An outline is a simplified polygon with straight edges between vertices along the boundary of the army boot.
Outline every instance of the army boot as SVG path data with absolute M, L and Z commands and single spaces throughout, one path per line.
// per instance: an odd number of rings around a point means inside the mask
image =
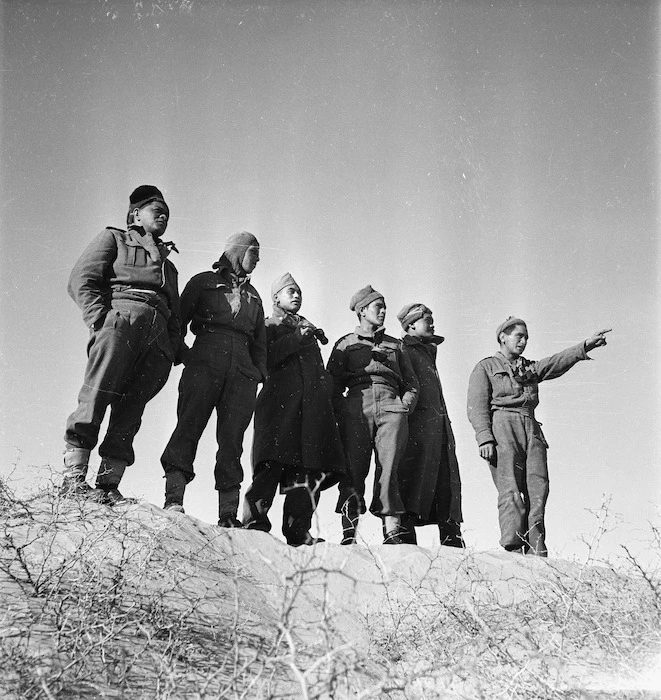
M 118 486 L 122 478 L 127 465 L 126 460 L 109 457 L 103 457 L 98 472 L 96 482 L 96 489 L 101 492 L 101 502 L 108 506 L 112 506 L 134 502 L 134 500 L 125 498 L 118 490 Z
M 179 470 L 173 470 L 167 472 L 165 476 L 166 481 L 165 494 L 165 500 L 164 509 L 167 510 L 184 513 L 183 502 L 187 480 L 185 474 Z
M 237 519 L 237 514 L 239 503 L 239 487 L 235 487 L 231 489 L 223 491 L 218 490 L 219 504 L 219 515 L 218 526 L 226 528 L 242 528 L 243 524 Z
M 90 453 L 89 449 L 75 447 L 67 445 L 64 452 L 64 463 L 63 480 L 59 490 L 60 495 L 66 498 L 88 497 L 94 494 L 94 490 L 86 481 Z

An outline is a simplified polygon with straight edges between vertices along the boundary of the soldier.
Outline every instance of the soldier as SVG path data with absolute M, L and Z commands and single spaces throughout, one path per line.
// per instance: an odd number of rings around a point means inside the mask
M 460 523 L 462 522 L 460 473 L 455 451 L 455 442 L 436 365 L 437 346 L 444 341 L 443 337 L 435 335 L 432 311 L 422 303 L 407 304 L 397 315 L 404 331 L 403 350 L 410 360 L 420 385 L 418 400 L 415 409 L 409 416 L 409 434 L 407 448 L 398 470 L 401 496 L 407 513 L 402 519 L 403 539 L 408 543 L 416 544 L 415 526 L 438 524 L 441 545 L 464 547 Z
M 475 431 L 480 456 L 489 463 L 493 480 L 498 490 L 498 506 L 501 535 L 500 544 L 507 550 L 547 557 L 544 517 L 549 488 L 547 464 L 547 444 L 534 412 L 539 402 L 538 389 L 539 382 L 560 377 L 579 361 L 589 359 L 587 352 L 606 345 L 605 335 L 610 329 L 600 331 L 581 343 L 539 361 L 530 361 L 522 356 L 528 340 L 527 324 L 522 319 L 511 316 L 496 329 L 496 337 L 501 349 L 495 355 L 479 362 L 471 374 L 468 391 L 468 417 Z
M 179 304 L 176 267 L 166 258 L 174 244 L 160 242 L 168 224 L 169 210 L 160 190 L 150 185 L 142 185 L 131 193 L 127 217 L 128 231 L 108 227 L 91 242 L 72 270 L 67 291 L 83 311 L 83 320 L 90 329 L 87 365 L 83 384 L 78 397 L 78 406 L 68 419 L 65 436 L 64 479 L 61 490 L 64 495 L 93 495 L 111 506 L 125 500 L 118 487 L 126 467 L 134 462 L 133 440 L 140 426 L 145 406 L 165 385 L 180 341 Z M 101 423 L 109 406 L 110 414 L 108 429 L 98 451 L 102 459 L 94 490 L 86 483 L 89 455 L 97 442 Z
M 369 471 L 371 456 L 374 450 L 376 465 L 373 495 L 369 511 L 383 519 L 384 544 L 402 544 L 400 520 L 405 511 L 399 492 L 397 470 L 406 446 L 408 431 L 408 414 L 415 406 L 418 390 L 418 382 L 407 356 L 403 354 L 401 341 L 385 334 L 383 327 L 386 311 L 384 296 L 368 285 L 354 294 L 349 308 L 357 313 L 359 324 L 355 331 L 339 339 L 333 348 L 327 367 L 334 381 L 334 408 L 339 424 L 349 474 L 339 482 L 340 493 L 336 511 L 342 514 L 343 536 L 341 544 L 354 544 L 359 517 L 366 509 L 364 497 L 365 481 Z
M 288 543 L 293 546 L 308 545 L 321 541 L 309 533 L 311 522 L 321 491 L 335 484 L 344 472 L 344 458 L 332 405 L 332 383 L 324 367 L 318 343 L 327 344 L 325 333 L 299 314 L 302 302 L 302 291 L 290 273 L 286 273 L 272 283 L 273 314 L 266 320 L 267 348 L 267 379 L 257 399 L 254 424 L 253 458 L 254 478 L 245 498 L 243 521 L 246 528 L 271 531 L 268 513 L 278 486 L 285 495 L 282 529 Z
M 219 260 L 213 264 L 214 271 L 198 273 L 186 285 L 181 298 L 181 328 L 184 337 L 189 324 L 197 339 L 191 349 L 182 341 L 179 358 L 185 366 L 180 380 L 176 427 L 161 457 L 166 479 L 165 508 L 182 512 L 185 487 L 194 477 L 193 465 L 199 440 L 215 408 L 217 415 L 216 435 L 218 446 L 215 465 L 215 484 L 219 500 L 219 525 L 223 527 L 242 527 L 237 515 L 243 472 L 240 459 L 243 451 L 243 437 L 254 412 L 257 385 L 266 377 L 266 338 L 262 300 L 250 281 L 250 275 L 259 261 L 259 243 L 253 234 L 244 231 L 230 236 Z

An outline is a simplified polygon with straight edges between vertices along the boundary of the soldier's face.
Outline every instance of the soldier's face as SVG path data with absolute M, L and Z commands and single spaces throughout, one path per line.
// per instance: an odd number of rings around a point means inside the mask
M 145 232 L 151 234 L 155 237 L 161 237 L 167 228 L 169 217 L 169 211 L 167 206 L 161 202 L 155 201 L 147 204 L 134 212 L 134 223 L 143 228 Z
M 386 315 L 386 304 L 384 299 L 378 298 L 362 309 L 360 313 L 362 318 L 372 325 L 377 326 L 381 326 L 384 324 Z
M 279 306 L 286 312 L 295 313 L 300 309 L 302 302 L 302 294 L 300 288 L 297 286 L 291 285 L 279 291 L 275 298 Z
M 522 325 L 515 325 L 510 334 L 500 333 L 500 339 L 501 349 L 505 355 L 509 355 L 515 357 L 519 357 L 525 350 L 528 339 L 528 335 L 527 328 Z
M 427 312 L 425 315 L 409 326 L 408 334 L 420 338 L 426 338 L 433 337 L 435 328 L 434 327 L 434 322 L 433 315 Z
M 247 250 L 241 264 L 245 272 L 249 274 L 254 270 L 256 266 L 259 261 L 259 246 L 250 246 Z

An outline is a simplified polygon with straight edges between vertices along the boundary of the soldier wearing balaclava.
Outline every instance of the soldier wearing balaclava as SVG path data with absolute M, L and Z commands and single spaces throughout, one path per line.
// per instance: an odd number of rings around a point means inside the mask
M 185 487 L 195 476 L 193 465 L 199 440 L 212 414 L 216 412 L 216 435 L 218 447 L 215 459 L 214 476 L 219 502 L 219 525 L 225 527 L 242 527 L 237 515 L 240 487 L 243 477 L 241 461 L 244 435 L 254 411 L 257 387 L 266 377 L 266 336 L 262 300 L 250 281 L 250 275 L 259 261 L 259 243 L 253 234 L 244 231 L 228 237 L 222 256 L 213 265 L 213 270 L 195 275 L 186 285 L 181 298 L 182 333 L 184 338 L 189 326 L 196 339 L 191 349 L 182 341 L 179 358 L 185 365 L 180 381 L 177 411 L 177 425 L 161 457 L 166 479 L 165 508 L 182 511 Z

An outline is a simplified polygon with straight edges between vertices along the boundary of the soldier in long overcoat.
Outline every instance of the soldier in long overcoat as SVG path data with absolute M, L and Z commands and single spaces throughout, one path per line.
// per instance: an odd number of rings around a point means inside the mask
M 438 524 L 441 544 L 457 547 L 464 547 L 460 526 L 462 519 L 461 496 L 461 482 L 453 433 L 436 364 L 437 348 L 444 338 L 434 334 L 434 322 L 432 311 L 423 304 L 415 303 L 406 305 L 397 315 L 404 331 L 403 350 L 410 360 L 420 385 L 418 401 L 414 410 L 409 416 L 409 436 L 406 451 L 399 466 L 400 492 L 407 513 L 402 520 L 402 527 L 408 534 L 403 537 L 407 543 L 416 543 L 415 526 Z
M 245 497 L 243 519 L 245 528 L 267 531 L 271 529 L 268 512 L 278 487 L 286 494 L 283 517 L 283 532 L 289 544 L 295 545 L 315 543 L 309 531 L 313 514 L 321 491 L 335 484 L 344 472 L 344 458 L 332 405 L 332 383 L 324 367 L 318 343 L 328 342 L 322 331 L 298 314 L 302 303 L 302 291 L 290 273 L 285 273 L 272 284 L 273 313 L 266 321 L 267 351 L 267 379 L 257 399 L 254 423 L 253 458 L 254 480 Z

